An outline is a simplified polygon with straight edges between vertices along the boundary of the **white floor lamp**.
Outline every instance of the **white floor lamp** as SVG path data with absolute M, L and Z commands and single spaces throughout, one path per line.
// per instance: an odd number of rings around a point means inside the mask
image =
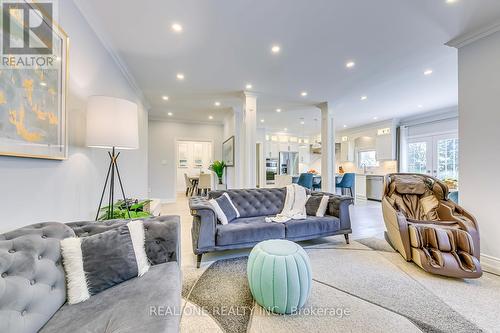
M 99 217 L 99 213 L 109 180 L 109 200 L 108 219 L 113 218 L 114 189 L 115 183 L 115 174 L 118 179 L 122 195 L 128 211 L 128 204 L 123 187 L 122 180 L 119 172 L 117 160 L 121 152 L 116 153 L 116 150 L 127 150 L 139 148 L 138 120 L 138 113 L 136 104 L 126 100 L 112 97 L 102 96 L 91 96 L 88 101 L 87 110 L 87 124 L 86 139 L 88 147 L 111 149 L 109 153 L 110 161 L 96 216 L 96 221 Z

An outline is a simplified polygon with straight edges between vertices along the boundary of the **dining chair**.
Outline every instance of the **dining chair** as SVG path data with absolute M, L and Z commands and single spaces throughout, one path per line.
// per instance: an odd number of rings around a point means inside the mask
M 310 173 L 301 173 L 297 182 L 297 184 L 310 190 L 312 189 L 313 185 L 313 179 L 314 175 Z
M 184 175 L 186 190 L 185 195 L 188 196 L 188 195 L 192 196 L 193 195 L 194 185 L 193 183 L 187 174 L 188 173 L 184 173 Z
M 344 188 L 345 189 L 349 189 L 350 196 L 353 197 L 353 189 L 355 182 L 355 174 L 353 173 L 345 173 L 339 183 L 336 183 L 336 188 L 340 188 L 343 193 Z
M 319 176 L 315 176 L 314 178 L 313 176 L 313 180 L 312 189 L 314 191 L 320 191 L 322 186 L 321 177 Z
M 210 173 L 201 173 L 199 179 L 197 189 L 199 195 L 200 193 L 200 195 L 204 193 L 207 195 L 209 194 L 207 193 L 211 190 L 212 182 L 212 177 Z

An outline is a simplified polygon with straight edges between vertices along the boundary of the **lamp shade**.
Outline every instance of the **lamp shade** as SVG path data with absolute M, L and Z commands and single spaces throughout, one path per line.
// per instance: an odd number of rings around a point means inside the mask
M 138 119 L 138 112 L 136 104 L 127 100 L 112 97 L 102 96 L 91 96 L 88 101 L 87 110 L 86 142 L 88 147 L 110 148 L 114 147 L 118 149 L 139 149 Z

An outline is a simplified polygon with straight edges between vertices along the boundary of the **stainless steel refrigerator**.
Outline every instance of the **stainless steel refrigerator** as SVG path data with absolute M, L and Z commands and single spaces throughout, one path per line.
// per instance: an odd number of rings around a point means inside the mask
M 298 175 L 299 171 L 299 157 L 297 152 L 280 152 L 279 155 L 279 174 L 282 175 L 289 175 L 294 176 Z

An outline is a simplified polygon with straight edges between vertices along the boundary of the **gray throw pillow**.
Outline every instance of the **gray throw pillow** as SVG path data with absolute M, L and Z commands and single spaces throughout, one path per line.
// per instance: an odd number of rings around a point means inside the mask
M 132 221 L 114 229 L 90 236 L 81 238 L 68 238 L 61 241 L 61 249 L 64 267 L 66 273 L 68 296 L 68 302 L 72 304 L 79 303 L 100 292 L 122 282 L 144 274 L 149 269 L 149 265 L 146 254 L 144 244 L 145 235 L 142 221 Z
M 226 192 L 216 199 L 209 200 L 209 202 L 212 206 L 216 214 L 218 219 L 223 225 L 227 224 L 235 219 L 241 217 L 239 212 L 233 203 L 227 192 Z
M 306 214 L 309 216 L 314 216 L 323 217 L 325 214 L 328 207 L 328 203 L 329 197 L 325 195 L 311 195 L 307 201 L 306 204 Z

